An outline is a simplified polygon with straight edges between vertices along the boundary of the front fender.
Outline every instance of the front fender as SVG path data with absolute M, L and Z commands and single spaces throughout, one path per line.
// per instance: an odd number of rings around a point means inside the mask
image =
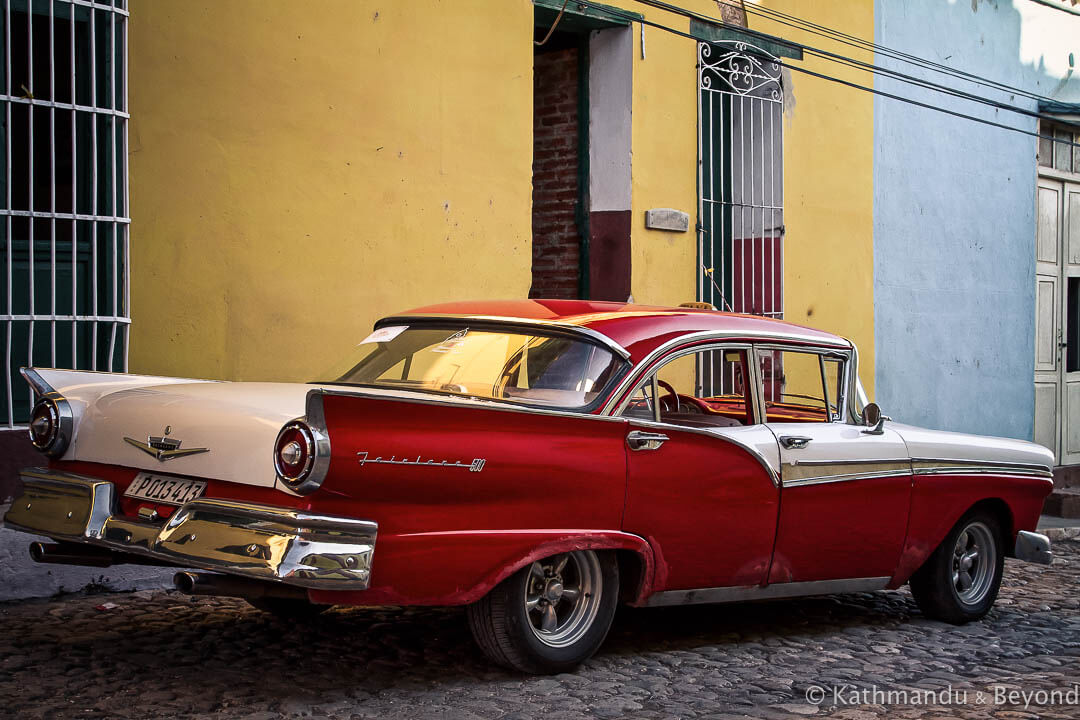
M 1033 531 L 1036 527 L 1045 496 L 1049 494 L 1053 486 L 1044 478 L 990 475 L 958 475 L 918 475 L 915 479 L 905 545 L 889 588 L 901 587 L 920 568 L 964 514 L 977 504 L 984 503 L 1006 510 L 1008 517 L 1004 518 L 1007 537 L 1003 538 L 1007 555 L 1012 555 L 1017 533 L 1022 530 Z
M 555 529 L 529 529 L 525 530 L 473 530 L 380 535 L 372 566 L 372 581 L 368 590 L 355 592 L 314 590 L 309 592 L 310 601 L 318 603 L 362 605 L 411 605 L 450 606 L 470 604 L 480 599 L 499 583 L 520 569 L 539 559 L 574 550 L 627 550 L 636 553 L 642 564 L 641 578 L 631 597 L 636 603 L 651 592 L 655 563 L 652 548 L 639 536 L 612 530 Z

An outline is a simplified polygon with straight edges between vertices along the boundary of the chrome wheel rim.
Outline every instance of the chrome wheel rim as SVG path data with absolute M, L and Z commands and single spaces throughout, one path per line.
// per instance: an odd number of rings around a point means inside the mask
M 534 636 L 541 642 L 550 647 L 566 647 L 580 640 L 591 627 L 598 611 L 602 588 L 602 577 L 599 562 L 593 551 L 574 551 L 534 562 L 525 577 L 525 612 Z
M 997 552 L 993 534 L 989 527 L 981 522 L 972 522 L 958 536 L 953 552 L 951 574 L 953 590 L 960 602 L 966 605 L 976 605 L 983 601 L 990 591 L 997 563 Z

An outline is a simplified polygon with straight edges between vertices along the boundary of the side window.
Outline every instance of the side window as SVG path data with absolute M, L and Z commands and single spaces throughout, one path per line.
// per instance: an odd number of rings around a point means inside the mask
M 767 422 L 828 422 L 842 418 L 842 399 L 845 358 L 818 353 L 772 349 L 757 349 L 757 355 L 763 387 L 762 391 Z
M 655 420 L 655 405 L 653 395 L 653 385 L 650 378 L 634 392 L 628 404 L 622 413 L 623 416 L 633 418 L 651 421 Z
M 750 351 L 746 348 L 713 348 L 680 355 L 662 365 L 655 374 L 656 384 L 656 402 L 661 422 L 698 427 L 721 427 L 754 424 L 753 402 L 748 379 Z M 629 417 L 653 419 L 652 392 L 653 376 L 649 375 L 640 385 L 623 414 Z

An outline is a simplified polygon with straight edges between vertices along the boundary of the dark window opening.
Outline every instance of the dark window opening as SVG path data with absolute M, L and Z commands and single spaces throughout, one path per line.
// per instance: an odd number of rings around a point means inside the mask
M 1069 277 L 1067 287 L 1067 305 L 1066 336 L 1067 340 L 1066 351 L 1066 372 L 1074 372 L 1080 370 L 1080 277 Z
M 536 46 L 534 62 L 533 188 L 532 230 L 533 242 L 532 283 L 530 297 L 575 299 L 581 296 L 582 205 L 583 179 L 583 132 L 587 133 L 587 114 L 583 109 L 583 74 L 587 61 L 587 35 L 556 30 L 541 46 Z M 545 40 L 551 25 L 538 23 L 535 34 L 537 43 Z

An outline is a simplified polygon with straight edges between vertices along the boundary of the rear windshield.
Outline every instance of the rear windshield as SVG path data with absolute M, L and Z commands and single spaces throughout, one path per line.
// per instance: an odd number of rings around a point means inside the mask
M 531 330 L 476 328 L 465 326 L 449 327 L 441 326 L 388 326 L 379 328 L 356 347 L 352 354 L 321 382 L 352 385 L 404 389 L 467 396 L 570 409 L 585 409 L 598 400 L 623 366 L 624 362 L 607 349 L 588 341 L 562 335 L 539 334 Z

